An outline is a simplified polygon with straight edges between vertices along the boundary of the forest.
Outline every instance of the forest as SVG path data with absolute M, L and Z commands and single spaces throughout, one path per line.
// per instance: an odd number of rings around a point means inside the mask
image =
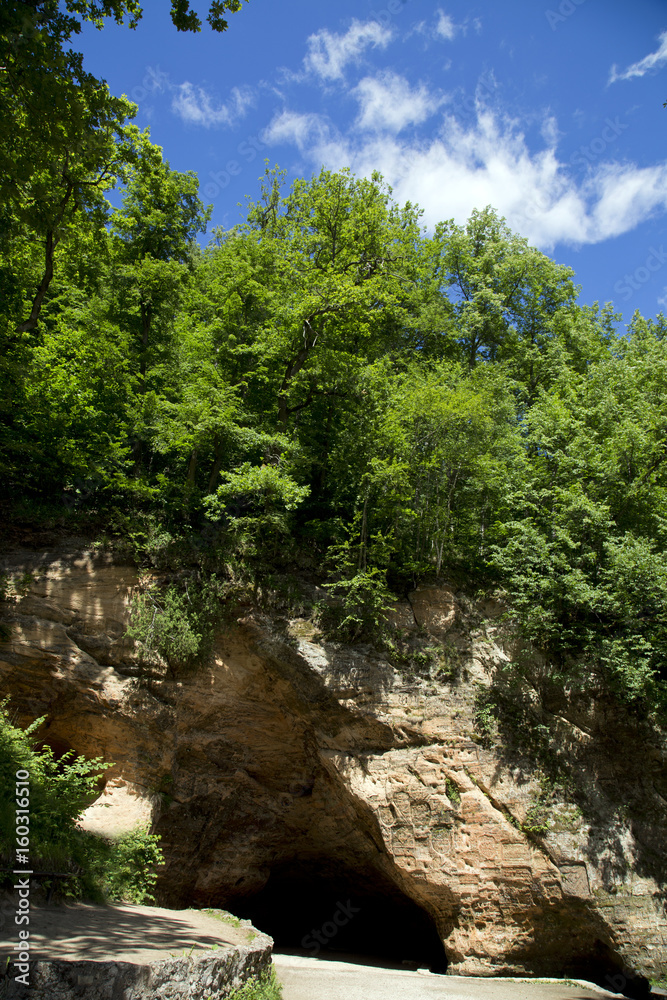
M 427 231 L 417 204 L 397 204 L 382 176 L 326 171 L 287 184 L 284 172 L 269 163 L 247 200 L 244 223 L 206 235 L 211 212 L 202 202 L 196 174 L 174 172 L 149 134 L 133 125 L 136 107 L 87 73 L 69 43 L 84 20 L 133 15 L 131 2 L 88 0 L 67 5 L 18 3 L 1 10 L 4 70 L 0 82 L 0 284 L 2 513 L 6 524 L 52 524 L 127 545 L 139 562 L 172 573 L 167 590 L 146 593 L 135 609 L 134 635 L 181 663 L 198 655 L 221 597 L 244 587 L 258 603 L 290 599 L 301 575 L 329 586 L 330 606 L 320 610 L 324 627 L 337 639 L 381 641 L 390 602 L 425 581 L 451 581 L 471 592 L 500 590 L 520 634 L 547 657 L 555 682 L 607 694 L 664 723 L 667 704 L 667 320 L 634 315 L 627 329 L 609 305 L 581 304 L 575 274 L 514 234 L 491 206 L 475 211 L 463 226 L 446 219 Z M 218 18 L 240 4 L 214 4 Z

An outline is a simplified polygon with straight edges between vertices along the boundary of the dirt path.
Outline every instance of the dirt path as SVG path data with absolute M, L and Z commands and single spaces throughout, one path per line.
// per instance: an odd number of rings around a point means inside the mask
M 79 904 L 71 906 L 32 907 L 30 914 L 30 951 L 36 959 L 111 960 L 141 964 L 180 956 L 186 952 L 246 943 L 249 939 L 248 931 L 201 911 L 193 910 L 174 911 L 157 907 L 128 905 L 100 906 Z M 16 927 L 13 922 L 14 904 L 4 904 L 2 910 L 3 919 L 0 931 L 0 956 L 4 959 L 17 945 Z
M 414 972 L 386 969 L 279 954 L 273 956 L 279 980 L 283 985 L 283 1000 L 437 1000 L 557 1000 L 607 1000 L 618 995 L 608 993 L 591 984 L 573 983 L 567 981 L 525 982 L 511 980 L 434 975 L 426 972 Z

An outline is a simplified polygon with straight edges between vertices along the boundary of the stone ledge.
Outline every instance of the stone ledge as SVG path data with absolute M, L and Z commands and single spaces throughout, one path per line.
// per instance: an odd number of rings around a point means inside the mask
M 271 968 L 272 939 L 260 933 L 250 945 L 225 946 L 218 951 L 209 951 L 199 955 L 158 961 L 145 965 L 108 961 L 30 961 L 29 986 L 17 982 L 12 964 L 7 968 L 7 976 L 0 976 L 0 988 L 5 987 L 2 995 L 10 1000 L 186 1000 L 207 1000 L 227 997 L 251 978 L 267 973 Z

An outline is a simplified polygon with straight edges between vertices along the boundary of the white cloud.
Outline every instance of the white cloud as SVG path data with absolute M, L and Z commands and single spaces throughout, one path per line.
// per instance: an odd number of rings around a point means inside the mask
M 265 143 L 292 143 L 302 152 L 308 153 L 316 149 L 322 149 L 327 142 L 331 133 L 331 129 L 326 119 L 314 113 L 301 113 L 285 110 L 276 116 L 263 134 L 262 138 Z
M 581 181 L 557 156 L 557 130 L 553 122 L 545 129 L 544 148 L 532 153 L 517 122 L 498 117 L 478 104 L 476 122 L 466 127 L 448 115 L 440 135 L 425 141 L 401 141 L 390 121 L 385 131 L 361 136 L 354 130 L 343 137 L 322 117 L 285 111 L 272 124 L 266 141 L 293 141 L 316 168 L 322 164 L 334 170 L 347 165 L 358 175 L 369 175 L 377 168 L 391 185 L 398 200 L 417 202 L 424 210 L 428 225 L 450 217 L 463 224 L 473 210 L 491 204 L 507 219 L 509 225 L 542 249 L 549 250 L 557 243 L 592 244 L 627 232 L 657 211 L 667 210 L 667 163 L 644 168 L 631 164 L 601 163 Z
M 434 25 L 432 21 L 423 20 L 413 25 L 408 37 L 414 33 L 423 35 L 430 39 L 443 39 L 447 41 L 452 41 L 459 32 L 467 33 L 468 20 L 466 19 L 462 24 L 456 24 L 451 17 L 440 8 L 437 8 L 437 19 Z
M 230 98 L 226 103 L 214 105 L 212 98 L 205 90 L 187 81 L 181 84 L 173 86 L 174 94 L 172 101 L 172 110 L 184 123 L 209 128 L 232 124 L 244 116 L 254 101 L 252 91 L 248 88 L 233 88 Z
M 654 68 L 658 68 L 667 62 L 667 31 L 658 36 L 660 44 L 658 49 L 637 62 L 631 65 L 625 70 L 621 72 L 618 71 L 616 65 L 612 66 L 609 82 L 612 83 L 618 80 L 626 80 L 635 77 L 641 77 Z
M 541 135 L 547 145 L 555 147 L 558 141 L 559 131 L 556 119 L 552 115 L 543 120 L 541 127 Z
M 244 116 L 255 101 L 254 89 L 246 86 L 232 89 L 229 100 L 225 103 L 216 105 L 210 94 L 202 87 L 194 85 L 188 81 L 178 84 L 173 83 L 168 73 L 164 72 L 158 67 L 148 67 L 141 84 L 133 88 L 129 95 L 132 100 L 144 102 L 148 95 L 171 94 L 171 110 L 186 124 L 202 126 L 208 128 L 232 124 Z M 144 114 L 150 114 L 152 110 L 149 106 L 144 105 L 142 109 Z
M 452 40 L 455 36 L 457 28 L 452 19 L 441 10 L 438 10 L 438 22 L 435 28 L 436 35 L 446 40 Z
M 413 90 L 406 79 L 392 72 L 388 71 L 375 76 L 362 79 L 353 92 L 360 104 L 360 112 L 356 123 L 357 127 L 366 130 L 386 130 L 393 133 L 398 133 L 408 125 L 421 123 L 431 116 L 446 99 L 430 92 L 422 85 Z
M 305 68 L 326 81 L 341 79 L 347 64 L 357 60 L 369 46 L 385 48 L 393 37 L 393 32 L 374 21 L 362 22 L 355 19 L 346 34 L 336 34 L 323 29 L 308 38 L 309 51 L 304 60 Z

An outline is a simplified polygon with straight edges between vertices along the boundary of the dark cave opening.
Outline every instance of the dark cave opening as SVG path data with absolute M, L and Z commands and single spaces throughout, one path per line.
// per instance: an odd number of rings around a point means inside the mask
M 426 967 L 437 973 L 445 973 L 447 966 L 446 953 L 433 921 L 426 911 L 403 893 L 385 876 L 376 871 L 358 871 L 332 866 L 331 860 L 291 861 L 274 868 L 264 888 L 253 896 L 239 897 L 229 904 L 235 913 L 251 920 L 256 927 L 273 937 L 276 950 L 326 958 L 399 966 Z

